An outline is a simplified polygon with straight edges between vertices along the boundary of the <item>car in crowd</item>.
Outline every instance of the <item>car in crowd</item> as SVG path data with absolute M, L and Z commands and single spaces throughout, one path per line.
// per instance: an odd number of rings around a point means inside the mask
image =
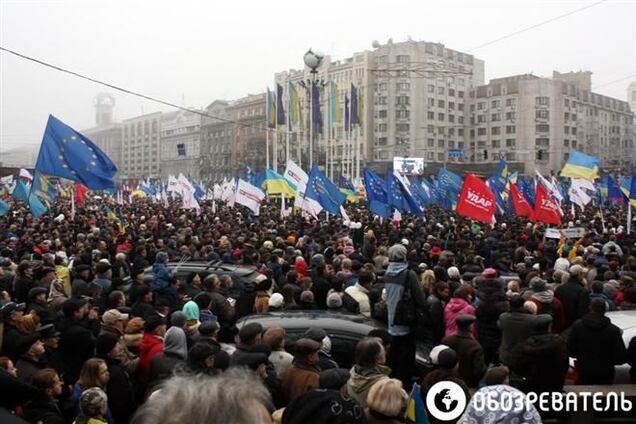
M 611 311 L 606 313 L 606 315 L 614 325 L 615 325 L 621 330 L 624 343 L 626 348 L 628 348 L 630 342 L 636 335 L 636 310 L 626 310 L 624 311 Z M 614 384 L 630 384 L 630 365 L 626 363 L 615 367 L 616 371 L 615 375 Z
M 210 274 L 214 274 L 218 276 L 229 275 L 238 287 L 251 283 L 257 283 L 265 279 L 266 276 L 258 272 L 253 268 L 249 266 L 225 262 L 218 260 L 209 262 L 201 261 L 190 261 L 168 262 L 168 267 L 174 272 L 176 272 L 177 277 L 180 281 L 185 282 L 189 274 L 196 272 L 201 276 L 202 280 Z M 146 280 L 152 280 L 152 267 L 149 267 L 144 270 Z
M 320 310 L 288 310 L 290 311 L 272 312 L 257 314 L 252 314 L 239 319 L 236 324 L 239 329 L 247 323 L 258 322 L 266 329 L 270 327 L 283 327 L 286 332 L 286 349 L 293 353 L 293 346 L 296 340 L 300 339 L 307 330 L 311 328 L 324 329 L 331 341 L 331 354 L 334 360 L 343 368 L 350 368 L 355 362 L 355 350 L 357 343 L 375 329 L 386 329 L 386 325 L 381 322 L 358 314 Z M 425 352 L 417 350 L 416 363 L 417 375 L 424 375 L 430 367 L 427 362 L 428 356 Z

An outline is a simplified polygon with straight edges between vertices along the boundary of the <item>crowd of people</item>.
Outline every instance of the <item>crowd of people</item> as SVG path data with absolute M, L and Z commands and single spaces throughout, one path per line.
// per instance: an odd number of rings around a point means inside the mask
M 72 217 L 70 203 L 61 200 L 37 220 L 18 202 L 0 222 L 0 421 L 10 423 L 229 423 L 403 423 L 412 386 L 417 382 L 423 400 L 434 383 L 451 380 L 461 386 L 470 402 L 458 422 L 482 422 L 470 400 L 476 391 L 493 394 L 562 391 L 565 384 L 612 385 L 617 365 L 631 366 L 631 383 L 636 382 L 636 338 L 625 344 L 620 329 L 610 322 L 606 312 L 636 310 L 636 236 L 626 232 L 625 211 L 620 205 L 592 206 L 565 225 L 585 228 L 581 239 L 546 239 L 544 226 L 517 217 L 501 217 L 496 225 L 481 225 L 434 206 L 427 210 L 427 220 L 403 215 L 401 221 L 385 222 L 368 213 L 363 205 L 348 205 L 349 222 L 337 217 L 315 219 L 298 213 L 281 219 L 277 204 L 262 205 L 260 217 L 244 209 L 202 203 L 202 211 L 183 211 L 176 202 L 167 207 L 144 198 L 122 206 L 107 198 L 87 201 Z M 378 327 L 357 343 L 353 364 L 337 363 L 330 354 L 330 335 L 317 326 L 293 341 L 282 327 L 264 328 L 257 320 L 237 327 L 237 320 L 254 313 L 316 309 L 339 314 L 357 314 L 376 320 Z M 188 261 L 222 261 L 250 268 L 263 277 L 247 282 L 212 273 L 179 273 L 179 265 Z M 538 411 L 530 406 L 519 414 L 519 422 L 542 422 Z M 425 354 L 424 372 L 415 357 Z

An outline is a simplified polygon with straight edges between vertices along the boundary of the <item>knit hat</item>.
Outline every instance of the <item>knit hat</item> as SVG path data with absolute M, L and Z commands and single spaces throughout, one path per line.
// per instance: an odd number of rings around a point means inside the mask
M 321 372 L 319 378 L 319 383 L 320 389 L 335 390 L 340 390 L 348 381 L 350 377 L 350 370 L 343 368 L 333 368 Z
M 319 351 L 321 347 L 320 343 L 308 338 L 300 338 L 295 344 L 295 353 L 298 355 L 307 355 Z
M 176 311 L 171 314 L 170 319 L 170 323 L 172 326 L 183 327 L 185 326 L 187 320 L 188 320 L 186 315 L 184 312 L 180 311 Z
M 166 325 L 166 322 L 164 318 L 158 315 L 153 315 L 148 316 L 147 318 L 144 325 L 144 330 L 147 332 L 151 332 L 155 331 L 158 327 L 162 325 Z
M 300 300 L 301 302 L 310 303 L 314 302 L 314 297 L 313 292 L 309 291 L 310 290 L 306 290 L 302 292 L 301 291 Z
M 441 351 L 438 356 L 438 366 L 449 369 L 455 367 L 458 361 L 457 354 L 453 348 L 448 348 Z
M 280 308 L 283 306 L 284 302 L 284 298 L 282 294 L 278 293 L 273 293 L 270 297 L 268 303 L 269 307 L 276 308 Z
M 338 293 L 334 292 L 334 293 L 329 294 L 326 299 L 326 302 L 327 308 L 332 309 L 336 309 L 342 307 L 342 299 Z
M 430 362 L 435 365 L 438 365 L 438 360 L 440 352 L 441 352 L 446 349 L 451 349 L 446 345 L 441 344 L 432 348 L 429 354 Z
M 402 262 L 406 260 L 407 252 L 407 250 L 405 246 L 400 244 L 396 244 L 390 247 L 388 252 L 389 260 L 393 262 Z
M 115 334 L 109 333 L 104 333 L 99 335 L 96 341 L 96 355 L 99 357 L 103 357 L 107 355 L 117 345 L 119 338 Z

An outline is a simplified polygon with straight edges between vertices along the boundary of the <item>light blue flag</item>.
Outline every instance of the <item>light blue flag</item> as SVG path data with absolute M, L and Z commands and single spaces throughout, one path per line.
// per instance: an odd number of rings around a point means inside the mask
M 35 194 L 30 194 L 28 200 L 29 198 L 29 207 L 34 218 L 37 218 L 48 211 L 46 207 Z
M 25 184 L 22 180 L 18 180 L 12 193 L 11 194 L 17 201 L 21 201 L 22 202 L 27 203 L 28 199 L 29 191 Z
M 346 195 L 341 192 L 334 183 L 321 173 L 317 166 L 313 164 L 309 177 L 305 194 L 307 198 L 315 200 L 328 212 L 339 215 L 341 205 L 346 201 Z
M 50 114 L 34 171 L 44 174 L 61 177 L 73 181 L 78 182 L 93 190 L 102 190 L 116 187 L 113 178 L 117 171 L 116 166 L 108 156 L 96 145 L 89 139 L 80 133 L 51 115 Z
M 0 200 L 0 217 L 5 215 L 9 212 L 10 208 L 10 205 L 2 200 Z

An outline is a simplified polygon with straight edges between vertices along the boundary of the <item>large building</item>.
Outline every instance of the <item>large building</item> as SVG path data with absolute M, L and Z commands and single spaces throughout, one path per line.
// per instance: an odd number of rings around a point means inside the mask
M 177 176 L 181 173 L 193 179 L 200 179 L 200 173 L 201 160 L 200 137 L 201 115 L 192 112 L 181 110 L 162 114 L 160 122 L 160 146 L 161 144 L 160 155 L 161 162 L 160 169 L 160 175 L 165 181 L 170 174 Z
M 469 163 L 484 165 L 490 163 L 493 168 L 500 157 L 505 156 L 511 165 L 527 174 L 532 174 L 536 170 L 546 173 L 559 170 L 567 159 L 570 151 L 577 150 L 600 157 L 602 168 L 615 170 L 629 168 L 631 164 L 631 156 L 624 154 L 633 150 L 633 142 L 631 134 L 633 116 L 626 102 L 591 92 L 591 72 L 575 72 L 563 74 L 555 71 L 552 78 L 543 78 L 532 75 L 522 75 L 493 79 L 489 84 L 480 86 L 470 91 L 470 144 L 464 148 Z
M 266 150 L 265 111 L 266 104 L 265 97 L 265 93 L 248 95 L 232 102 L 228 109 L 231 119 L 236 123 L 233 128 L 234 141 L 232 144 L 231 164 L 234 169 L 233 175 L 237 175 L 244 170 L 246 165 L 250 166 L 253 170 L 261 170 L 265 168 L 266 162 L 265 154 Z
M 156 112 L 127 119 L 122 122 L 122 165 L 119 169 L 120 174 L 119 179 L 133 184 L 147 178 L 160 178 L 160 123 L 162 112 Z
M 234 140 L 234 125 L 231 121 L 231 116 L 229 110 L 229 102 L 222 100 L 214 100 L 205 110 L 206 116 L 202 116 L 200 131 L 200 149 L 201 161 L 200 178 L 207 181 L 219 181 L 224 178 L 233 176 L 234 167 L 232 164 L 232 156 Z
M 113 121 L 113 115 L 115 104 L 115 98 L 111 94 L 105 93 L 101 93 L 96 96 L 94 103 L 95 108 L 96 126 L 82 131 L 82 133 L 94 142 L 115 164 L 119 171 L 115 178 L 121 180 L 123 162 L 122 161 L 122 124 Z
M 485 63 L 471 55 L 447 48 L 443 44 L 409 40 L 394 44 L 390 39 L 384 46 L 374 41 L 373 50 L 356 53 L 350 58 L 332 62 L 328 55 L 317 70 L 317 79 L 323 83 L 335 82 L 338 87 L 338 99 L 344 111 L 345 95 L 349 96 L 351 83 L 357 88 L 359 95 L 359 113 L 361 124 L 354 127 L 350 134 L 345 133 L 343 118 L 333 125 L 333 129 L 318 136 L 316 157 L 319 164 L 333 163 L 333 174 L 360 175 L 360 169 L 367 164 L 383 170 L 391 166 L 394 156 L 424 157 L 428 163 L 444 164 L 448 149 L 461 149 L 466 146 L 468 125 L 465 105 L 468 101 L 468 93 L 473 87 L 483 84 Z M 283 72 L 275 74 L 275 82 L 285 86 L 289 83 L 301 85 L 310 78 L 310 71 L 306 68 L 302 71 Z M 306 130 L 298 133 L 303 153 L 309 144 Z M 323 91 L 322 101 L 323 121 L 327 122 L 327 90 Z M 305 113 L 309 110 L 306 90 L 299 88 Z M 359 145 L 359 155 L 356 150 L 355 145 Z

